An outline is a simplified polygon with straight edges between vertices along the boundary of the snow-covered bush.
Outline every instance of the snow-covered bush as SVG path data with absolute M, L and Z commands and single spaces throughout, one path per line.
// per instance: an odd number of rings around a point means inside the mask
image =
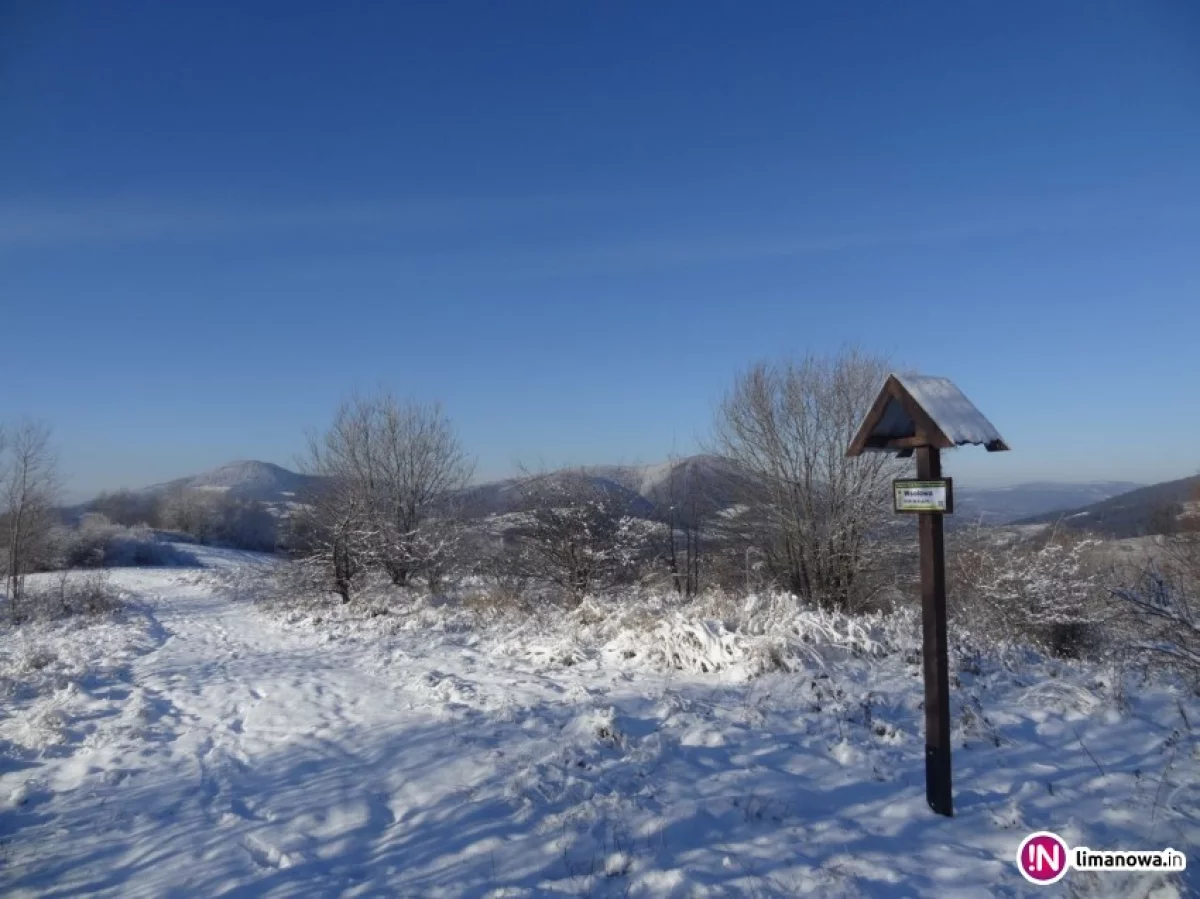
M 122 604 L 120 592 L 113 588 L 105 572 L 97 571 L 85 573 L 64 571 L 52 576 L 48 575 L 40 576 L 27 590 L 24 604 L 21 611 L 22 621 L 39 620 L 50 620 L 78 615 L 100 615 L 110 613 L 120 608 Z
M 176 488 L 161 496 L 156 506 L 156 515 L 151 523 L 156 526 L 185 533 L 202 543 L 256 551 L 269 552 L 275 550 L 278 540 L 278 529 L 276 519 L 261 502 L 238 497 L 227 492 L 196 489 Z
M 649 544 L 648 534 L 656 525 L 631 514 L 631 503 L 635 495 L 604 479 L 577 473 L 569 475 L 547 475 L 527 478 L 519 485 L 528 510 L 508 535 L 507 546 L 499 561 L 506 574 L 554 585 L 575 604 L 587 595 L 633 581 Z
M 1043 648 L 1055 655 L 1073 657 L 1096 649 L 1101 637 L 1101 626 L 1107 618 L 1103 589 L 1088 557 L 1098 543 L 1096 539 L 1052 535 L 1031 545 L 983 533 L 952 549 L 949 598 L 957 629 L 980 640 L 1027 642 Z
M 115 524 L 131 527 L 142 525 L 154 527 L 162 524 L 163 497 L 158 492 L 121 489 L 113 492 L 102 492 L 91 501 L 88 506 L 90 513 L 100 515 Z
M 151 530 L 144 526 L 127 527 L 111 523 L 103 515 L 91 514 L 84 516 L 77 528 L 67 531 L 60 536 L 60 567 L 71 569 L 83 568 L 138 567 L 161 567 L 196 564 L 194 557 L 180 548 L 162 540 Z
M 736 616 L 720 619 L 696 617 L 690 609 L 678 611 L 658 623 L 648 635 L 639 635 L 645 654 L 657 662 L 656 667 L 699 673 L 730 671 L 752 677 L 774 670 L 795 671 L 811 668 L 823 669 L 831 657 L 848 655 L 869 656 L 894 652 L 896 647 L 879 639 L 878 620 L 859 619 L 829 610 L 811 609 L 797 610 L 791 597 L 774 596 L 762 600 L 781 609 L 791 608 L 790 614 L 757 619 L 752 616 Z
M 114 493 L 102 493 L 88 505 L 89 514 L 100 516 L 112 523 L 133 529 L 146 528 L 174 531 L 200 543 L 264 552 L 275 551 L 278 541 L 278 525 L 276 519 L 262 502 L 238 496 L 226 491 L 175 487 L 163 493 L 122 490 Z
M 1188 533 L 1159 539 L 1154 556 L 1130 582 L 1114 589 L 1111 593 L 1126 615 L 1124 621 L 1127 633 L 1134 635 L 1128 646 L 1143 660 L 1166 664 L 1182 672 L 1200 689 L 1200 534 Z
M 511 610 L 527 613 L 533 610 L 537 596 L 531 588 L 530 579 L 519 574 L 504 571 L 502 566 L 498 566 L 499 573 L 493 576 L 477 578 L 471 586 L 462 592 L 464 603 L 472 608 L 482 610 Z
M 502 650 L 552 665 L 574 664 L 588 658 L 611 657 L 625 664 L 664 672 L 681 671 L 695 674 L 718 673 L 739 680 L 777 671 L 820 670 L 841 657 L 867 659 L 920 652 L 919 620 L 912 610 L 899 610 L 887 615 L 855 615 L 803 606 L 795 596 L 783 593 L 756 594 L 744 599 L 717 591 L 706 592 L 692 601 L 680 602 L 674 591 L 628 590 L 602 597 L 587 596 L 575 609 L 545 609 L 535 618 L 520 622 L 516 635 L 499 636 Z

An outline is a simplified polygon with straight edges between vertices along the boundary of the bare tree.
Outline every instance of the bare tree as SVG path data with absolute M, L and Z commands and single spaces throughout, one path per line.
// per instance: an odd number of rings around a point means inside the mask
M 850 609 L 872 591 L 862 576 L 862 564 L 869 536 L 883 522 L 891 479 L 905 466 L 884 453 L 847 458 L 846 450 L 889 370 L 886 360 L 849 348 L 832 357 L 808 356 L 798 363 L 759 363 L 740 375 L 720 406 L 715 421 L 715 448 L 745 476 L 748 510 L 740 519 L 752 529 L 753 539 L 780 580 L 805 601 Z
M 55 519 L 54 511 L 61 484 L 49 426 L 33 421 L 25 421 L 15 430 L 7 442 L 7 451 L 0 435 L 0 519 L 3 525 L 5 586 L 14 620 L 19 616 L 26 574 L 49 563 Z
M 456 530 L 447 525 L 452 520 L 455 495 L 467 486 L 473 473 L 473 464 L 469 461 L 440 405 L 419 405 L 413 402 L 400 403 L 388 393 L 381 393 L 371 404 L 379 421 L 379 454 L 380 482 L 377 506 L 384 542 L 381 548 L 381 561 L 396 585 L 404 585 L 413 574 L 425 574 L 442 569 L 453 550 Z
M 374 550 L 378 543 L 378 532 L 358 485 L 341 477 L 331 477 L 314 490 L 300 509 L 289 521 L 289 545 L 309 586 L 331 590 L 339 595 L 344 603 L 349 602 L 360 577 L 375 563 Z
M 508 573 L 557 586 L 575 603 L 594 590 L 607 589 L 632 574 L 647 543 L 649 523 L 630 514 L 637 495 L 612 480 L 579 471 L 526 476 L 520 483 L 524 509 L 521 522 L 509 536 L 505 567 Z
M 212 492 L 176 486 L 159 498 L 159 521 L 163 528 L 184 533 L 202 542 L 208 542 L 213 536 L 214 509 L 219 495 Z
M 202 543 L 216 544 L 257 551 L 274 551 L 278 540 L 278 523 L 263 502 L 238 496 L 228 491 L 175 487 L 163 495 L 132 504 L 119 494 L 101 497 L 91 505 L 96 512 L 115 506 L 119 514 L 126 514 L 129 509 L 158 526 L 187 534 Z
M 103 515 L 109 522 L 128 527 L 142 525 L 156 527 L 161 525 L 161 498 L 153 493 L 132 491 L 126 488 L 112 492 L 101 492 L 89 505 L 89 511 Z
M 1126 612 L 1127 634 L 1133 635 L 1133 649 L 1151 661 L 1175 666 L 1200 689 L 1200 531 L 1188 530 L 1158 538 L 1150 550 L 1138 576 L 1112 592 L 1113 597 Z
M 323 477 L 333 486 L 316 509 L 341 523 L 344 534 L 370 535 L 372 546 L 355 548 L 355 555 L 383 567 L 396 585 L 406 585 L 415 574 L 435 580 L 443 572 L 455 546 L 456 530 L 451 527 L 454 496 L 469 482 L 473 469 L 440 405 L 400 401 L 384 390 L 371 397 L 353 397 L 340 405 L 329 428 L 323 434 L 310 436 L 308 454 L 302 463 L 306 472 Z
M 670 575 L 673 587 L 679 595 L 689 598 L 696 596 L 700 589 L 701 538 L 706 506 L 696 474 L 686 462 L 673 455 L 667 461 L 667 474 L 654 493 L 656 517 L 663 527 L 661 537 L 663 545 L 661 555 Z

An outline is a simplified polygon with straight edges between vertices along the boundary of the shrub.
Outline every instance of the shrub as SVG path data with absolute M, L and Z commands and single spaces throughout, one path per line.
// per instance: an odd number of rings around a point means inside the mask
M 110 523 L 103 515 L 90 514 L 85 516 L 76 530 L 67 532 L 62 539 L 60 562 L 64 568 L 161 567 L 191 565 L 196 563 L 195 557 L 186 551 L 161 540 L 155 532 L 143 526 L 130 528 Z
M 1137 575 L 1112 591 L 1115 601 L 1126 614 L 1125 625 L 1133 639 L 1129 641 L 1131 650 L 1147 662 L 1167 665 L 1186 676 L 1200 690 L 1200 533 L 1183 533 L 1161 538 Z
M 1070 537 L 1053 534 L 1030 544 L 983 532 L 972 535 L 952 552 L 949 599 L 952 613 L 967 631 L 984 640 L 1030 643 L 1060 657 L 1077 657 L 1096 650 L 1102 641 L 1102 625 L 1106 618 L 1104 593 L 1087 557 L 1099 541 L 1089 538 Z
M 28 590 L 22 612 L 21 621 L 49 620 L 80 615 L 99 615 L 111 613 L 121 607 L 121 595 L 109 582 L 107 574 L 97 571 L 82 574 L 75 572 L 62 571 L 52 578 L 41 578 L 37 586 Z

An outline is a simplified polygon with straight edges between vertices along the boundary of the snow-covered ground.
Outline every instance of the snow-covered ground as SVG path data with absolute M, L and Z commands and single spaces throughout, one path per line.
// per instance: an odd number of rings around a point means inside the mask
M 487 626 L 453 605 L 370 615 L 360 606 L 288 614 L 256 607 L 230 575 L 263 562 L 251 556 L 204 551 L 209 570 L 120 570 L 112 579 L 137 600 L 119 619 L 0 630 L 0 894 L 7 896 L 1014 896 L 1018 895 L 1171 896 L 1200 891 L 1200 703 L 1171 683 L 1122 685 L 1099 669 L 1023 656 L 960 658 L 954 693 L 956 818 L 937 818 L 924 804 L 920 677 L 914 629 L 903 621 L 859 626 L 831 617 L 800 615 L 758 635 L 645 601 L 618 613 L 596 603 L 572 615 L 496 616 Z M 1091 848 L 1180 848 L 1194 865 L 1182 878 L 1071 874 L 1054 888 L 1033 887 L 1021 878 L 1011 858 L 1023 835 L 1044 828 Z M 778 607 L 753 617 L 779 622 Z

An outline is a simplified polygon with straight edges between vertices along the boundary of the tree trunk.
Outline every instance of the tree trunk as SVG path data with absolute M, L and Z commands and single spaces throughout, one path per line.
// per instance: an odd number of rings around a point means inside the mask
M 14 622 L 18 621 L 18 607 L 23 586 L 22 573 L 22 552 L 21 548 L 24 505 L 23 497 L 15 513 L 10 543 L 8 581 L 9 585 L 9 595 L 11 615 Z
M 701 551 L 700 550 L 700 536 L 698 531 L 694 536 L 694 550 L 692 562 L 693 562 L 692 589 L 691 595 L 696 596 L 699 592 Z
M 340 539 L 333 547 L 333 558 L 335 585 L 336 592 L 341 596 L 343 604 L 350 603 L 350 583 L 352 575 L 350 553 L 350 548 Z

